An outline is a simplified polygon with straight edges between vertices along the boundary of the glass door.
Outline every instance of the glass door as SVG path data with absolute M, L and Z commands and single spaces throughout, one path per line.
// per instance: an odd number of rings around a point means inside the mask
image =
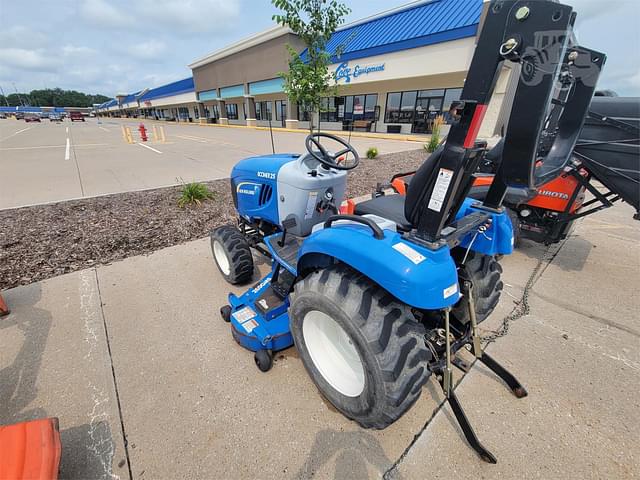
M 414 121 L 412 127 L 412 133 L 423 133 L 427 134 L 432 132 L 433 124 L 438 115 L 442 115 L 442 108 L 444 96 L 444 89 L 436 89 L 432 90 L 427 90 L 419 91 L 416 103 Z

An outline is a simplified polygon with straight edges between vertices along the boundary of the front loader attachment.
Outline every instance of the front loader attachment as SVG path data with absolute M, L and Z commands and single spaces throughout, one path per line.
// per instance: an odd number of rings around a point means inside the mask
M 631 205 L 637 210 L 640 210 L 640 98 L 606 97 L 594 97 L 584 126 L 574 153 L 594 177 L 615 195 Z

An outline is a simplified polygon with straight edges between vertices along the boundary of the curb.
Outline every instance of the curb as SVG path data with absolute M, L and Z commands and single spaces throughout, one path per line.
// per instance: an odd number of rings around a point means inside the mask
M 269 127 L 263 126 L 231 125 L 214 124 L 210 123 L 188 122 L 168 122 L 152 119 L 136 118 L 138 119 L 114 118 L 110 120 L 123 120 L 141 122 L 150 122 L 165 125 L 186 125 L 202 127 L 234 128 L 239 129 L 250 129 L 262 131 L 269 131 Z M 423 144 L 429 142 L 431 136 L 419 137 L 414 135 L 392 134 L 373 132 L 351 132 L 352 137 L 370 138 L 379 139 L 414 142 Z M 278 132 L 299 133 L 308 134 L 308 129 L 296 129 L 281 127 L 272 127 L 272 130 Z M 336 132 L 348 133 L 348 131 L 340 131 L 336 130 Z M 333 130 L 326 130 L 332 133 Z

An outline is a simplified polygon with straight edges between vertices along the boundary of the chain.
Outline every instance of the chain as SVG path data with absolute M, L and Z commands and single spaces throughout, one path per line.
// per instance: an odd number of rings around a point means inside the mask
M 553 258 L 547 258 L 552 246 L 548 245 L 539 260 L 528 279 L 523 291 L 521 298 L 515 302 L 516 304 L 511 312 L 503 318 L 501 326 L 496 331 L 492 331 L 490 335 L 481 337 L 485 344 L 491 343 L 498 339 L 507 335 L 509 331 L 510 323 L 523 317 L 530 313 L 529 296 L 531 291 L 537 280 L 538 275 L 542 267 L 550 262 Z

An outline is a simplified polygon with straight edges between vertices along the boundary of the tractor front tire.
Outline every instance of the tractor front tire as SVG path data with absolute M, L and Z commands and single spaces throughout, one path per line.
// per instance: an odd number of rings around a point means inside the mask
M 249 244 L 246 239 L 238 229 L 230 225 L 226 225 L 213 230 L 210 235 L 211 247 L 216 265 L 226 281 L 232 284 L 239 284 L 248 282 L 252 278 L 254 269 L 253 259 Z
M 503 286 L 501 279 L 502 267 L 494 256 L 481 254 L 470 250 L 464 265 L 459 265 L 458 261 L 463 259 L 467 249 L 456 249 L 454 256 L 458 265 L 460 281 L 470 280 L 472 284 L 477 323 L 481 323 L 490 315 L 498 304 Z M 451 315 L 462 324 L 469 324 L 470 319 L 467 295 L 463 296 L 457 304 L 452 308 Z
M 401 417 L 418 399 L 430 373 L 427 367 L 431 354 L 424 342 L 425 329 L 414 317 L 409 307 L 399 302 L 381 287 L 362 275 L 342 265 L 337 265 L 310 274 L 297 283 L 291 297 L 290 318 L 292 334 L 304 366 L 319 390 L 339 411 L 365 428 L 383 429 Z

